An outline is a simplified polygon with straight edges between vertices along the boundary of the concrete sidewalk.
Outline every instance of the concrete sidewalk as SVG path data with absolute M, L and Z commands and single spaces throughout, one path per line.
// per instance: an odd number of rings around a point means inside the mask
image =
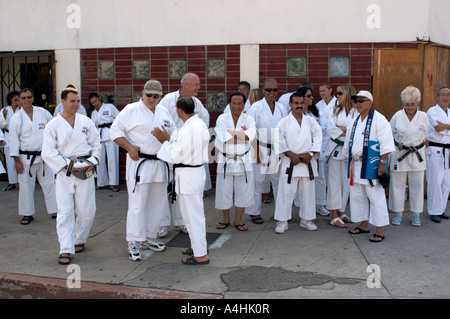
M 133 263 L 128 258 L 125 236 L 127 193 L 124 185 L 118 193 L 107 190 L 97 190 L 97 213 L 85 251 L 73 258 L 70 267 L 58 265 L 59 247 L 54 220 L 46 212 L 41 188 L 36 184 L 36 213 L 31 225 L 20 225 L 17 211 L 18 191 L 0 192 L 0 298 L 104 298 L 223 299 L 334 298 L 449 298 L 450 221 L 443 220 L 440 224 L 433 223 L 426 212 L 422 216 L 422 227 L 413 227 L 410 223 L 410 212 L 404 213 L 402 226 L 388 226 L 385 230 L 386 239 L 381 243 L 369 242 L 370 234 L 349 235 L 347 229 L 338 229 L 327 224 L 328 217 L 317 216 L 318 231 L 310 231 L 299 227 L 298 208 L 294 208 L 293 219 L 289 224 L 289 230 L 280 235 L 275 233 L 274 204 L 263 204 L 264 225 L 254 225 L 247 216 L 244 221 L 250 230 L 241 232 L 231 226 L 223 230 L 217 230 L 216 225 L 221 219 L 221 212 L 214 208 L 214 190 L 207 191 L 204 199 L 208 233 L 221 234 L 209 247 L 210 264 L 205 266 L 188 266 L 180 264 L 182 247 L 170 247 L 170 242 L 179 233 L 171 228 L 168 236 L 161 240 L 169 245 L 164 252 L 143 251 L 145 260 Z M 77 278 L 81 278 L 81 288 L 67 288 L 76 283 Z M 7 182 L 0 182 L 1 190 L 6 186 Z M 370 264 L 375 271 L 367 270 Z M 378 275 L 380 280 L 371 280 Z

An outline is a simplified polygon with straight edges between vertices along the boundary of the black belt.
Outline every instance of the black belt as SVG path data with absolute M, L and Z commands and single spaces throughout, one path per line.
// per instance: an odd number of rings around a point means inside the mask
M 165 164 L 167 168 L 168 176 L 167 181 L 169 182 L 170 175 L 170 171 L 168 163 L 161 160 L 155 155 L 145 154 L 138 151 L 138 156 L 143 159 L 138 165 L 136 169 L 135 178 L 135 185 L 133 190 L 133 194 L 134 193 L 136 186 L 139 181 L 140 177 L 138 175 L 140 167 L 146 160 L 159 160 L 165 163 Z
M 103 123 L 105 124 L 101 124 L 97 126 L 99 129 L 106 128 L 110 128 L 113 123 Z M 100 139 L 102 136 L 102 130 L 100 130 Z
M 245 152 L 246 153 L 241 154 L 237 154 L 229 155 L 226 153 L 222 153 L 222 154 L 226 159 L 224 165 L 224 180 L 226 176 L 226 169 L 228 160 L 233 160 L 237 161 L 239 159 L 242 163 L 244 167 L 244 171 L 246 183 L 247 183 L 247 175 L 245 167 L 245 164 L 241 157 L 243 157 L 248 153 L 250 149 Z
M 444 169 L 445 167 L 445 148 L 450 149 L 450 144 L 445 144 L 429 141 L 429 146 L 437 147 L 441 147 L 443 149 L 444 163 Z M 450 156 L 449 158 L 449 168 L 450 166 Z
M 33 164 L 36 158 L 36 157 L 41 155 L 41 151 L 25 151 L 19 150 L 19 154 L 26 155 L 27 155 L 27 160 L 30 159 L 30 155 L 31 157 L 29 172 L 28 172 L 30 177 L 32 177 L 31 171 L 31 167 Z M 43 171 L 43 176 L 45 176 L 45 171 Z
M 257 144 L 258 146 L 260 145 L 267 148 L 268 149 L 268 153 L 269 159 L 267 165 L 268 168 L 270 165 L 270 158 L 272 151 L 272 144 L 267 144 L 263 142 L 262 142 L 259 140 L 257 140 Z
M 292 177 L 294 165 L 291 160 L 290 166 L 286 169 L 286 173 L 288 176 L 287 183 L 290 184 L 291 184 Z M 314 180 L 314 176 L 311 163 L 310 161 L 307 165 L 308 165 L 309 174 L 310 180 Z
M 204 164 L 196 165 L 190 165 L 184 164 L 178 163 L 180 164 L 174 164 L 173 167 L 173 174 L 172 189 L 171 193 L 172 201 L 172 205 L 176 199 L 175 182 L 175 172 L 176 168 L 196 168 L 204 166 L 202 165 Z
M 88 159 L 91 155 L 86 155 L 82 156 L 73 156 L 69 159 L 71 159 L 67 168 L 66 175 L 67 177 L 71 176 L 73 168 L 75 161 L 80 160 L 84 160 Z
M 416 146 L 405 146 L 395 141 L 395 145 L 402 150 L 408 150 L 396 161 L 400 162 L 407 156 L 410 154 L 415 153 L 417 156 L 419 160 L 419 162 L 423 162 L 423 159 L 418 150 L 424 147 L 425 146 L 425 142 L 422 143 Z

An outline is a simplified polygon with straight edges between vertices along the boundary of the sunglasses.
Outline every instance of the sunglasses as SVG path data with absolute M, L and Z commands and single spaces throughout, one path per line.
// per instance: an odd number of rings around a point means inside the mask
M 159 99 L 160 97 L 160 95 L 156 94 L 145 94 L 146 96 L 150 98 L 151 97 L 153 97 L 155 99 Z
M 276 88 L 264 88 L 264 91 L 269 92 L 278 92 L 278 89 Z
M 360 103 L 361 104 L 370 100 L 354 100 L 355 105 L 356 104 Z
M 338 96 L 342 96 L 344 93 L 340 91 L 338 91 L 337 94 Z

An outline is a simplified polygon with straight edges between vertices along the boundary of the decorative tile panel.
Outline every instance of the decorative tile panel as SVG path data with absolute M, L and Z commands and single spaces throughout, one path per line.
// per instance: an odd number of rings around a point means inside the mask
M 172 59 L 170 60 L 169 61 L 169 78 L 173 79 L 177 79 L 179 78 L 181 79 L 184 74 L 187 73 L 187 60 L 181 59 Z
M 226 72 L 226 64 L 225 59 L 208 59 L 207 62 L 207 77 L 210 78 L 225 78 Z
M 114 79 L 114 73 L 115 75 L 114 68 L 114 62 L 112 61 L 98 61 L 97 67 L 98 75 L 98 79 Z
M 114 92 L 98 92 L 98 94 L 101 99 L 103 103 L 109 103 L 115 105 L 115 96 Z
M 207 95 L 207 99 L 206 108 L 211 112 L 223 112 L 226 106 L 226 94 L 223 92 L 208 92 Z
M 132 61 L 132 70 L 133 78 L 136 79 L 149 79 L 150 77 L 150 61 L 146 60 L 134 60 L 136 61 Z
M 132 99 L 133 104 L 134 102 L 138 102 L 141 99 L 142 95 L 142 91 L 135 91 L 137 92 L 133 92 Z
M 289 57 L 287 60 L 287 73 L 288 77 L 302 77 L 307 76 L 307 58 L 305 57 Z
M 350 57 L 346 56 L 333 56 L 335 57 L 330 57 L 329 70 L 329 76 L 332 77 L 349 77 L 350 73 Z

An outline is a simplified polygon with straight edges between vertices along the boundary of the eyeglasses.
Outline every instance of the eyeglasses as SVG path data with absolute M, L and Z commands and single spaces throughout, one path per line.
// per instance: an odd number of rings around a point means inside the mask
M 24 96 L 19 98 L 22 100 L 31 99 L 34 97 L 30 96 Z
M 311 94 L 307 94 L 306 96 L 305 94 L 305 97 L 310 98 L 314 95 Z
M 159 99 L 160 97 L 160 95 L 156 94 L 145 94 L 146 96 L 150 98 L 151 97 L 153 97 L 155 99 Z
M 354 100 L 355 105 L 356 104 L 360 103 L 361 104 L 365 102 L 370 101 L 371 100 Z
M 269 92 L 278 92 L 278 89 L 276 88 L 264 88 L 264 91 Z
M 338 96 L 342 96 L 344 93 L 340 91 L 338 91 L 337 94 Z

